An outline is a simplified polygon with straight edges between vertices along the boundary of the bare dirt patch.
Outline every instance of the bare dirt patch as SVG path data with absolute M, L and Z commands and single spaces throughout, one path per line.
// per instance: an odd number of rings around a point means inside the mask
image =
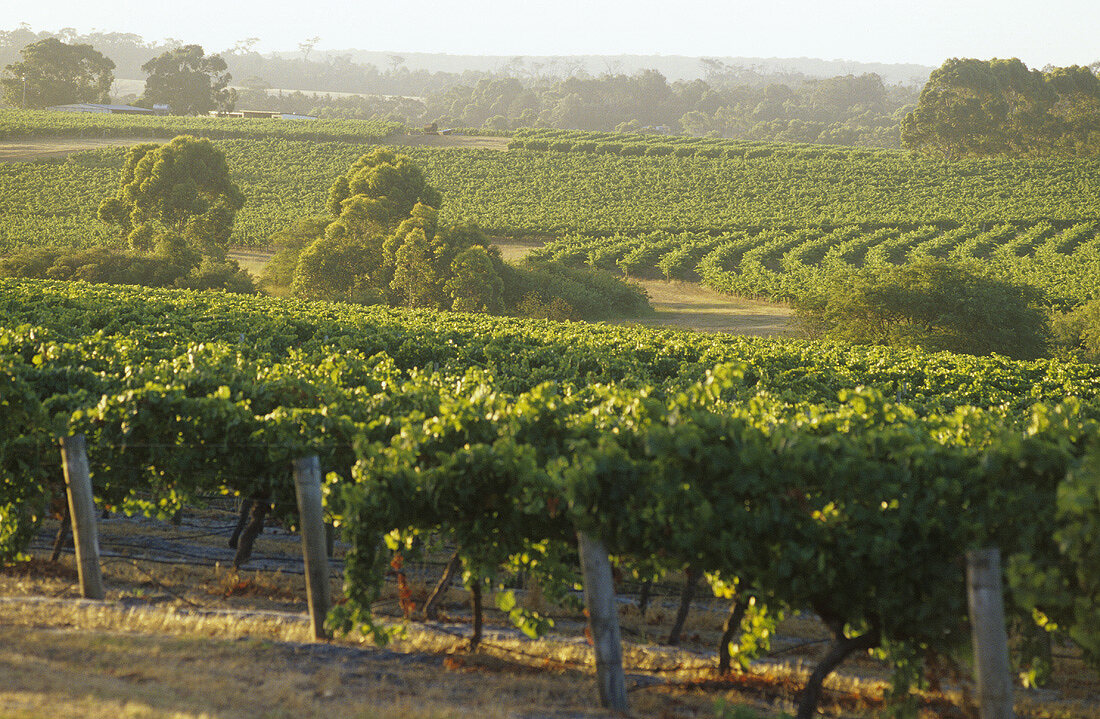
M 0 142 L 0 163 L 31 162 L 38 160 L 64 157 L 75 152 L 106 147 L 127 147 L 150 141 L 150 138 L 136 137 L 111 137 L 109 138 L 40 138 Z
M 477 149 L 490 149 L 502 151 L 506 150 L 512 138 L 506 137 L 472 136 L 457 135 L 394 135 L 385 139 L 386 144 L 409 146 L 420 146 Z
M 270 250 L 240 248 L 229 251 L 229 257 L 238 262 L 239 266 L 251 274 L 254 278 L 259 279 L 262 275 L 264 268 L 274 255 L 274 251 Z
M 637 280 L 638 284 L 645 288 L 656 313 L 655 317 L 638 320 L 637 324 L 757 336 L 794 336 L 798 332 L 791 319 L 792 310 L 786 306 L 759 300 L 747 299 L 721 294 L 695 283 L 654 280 Z

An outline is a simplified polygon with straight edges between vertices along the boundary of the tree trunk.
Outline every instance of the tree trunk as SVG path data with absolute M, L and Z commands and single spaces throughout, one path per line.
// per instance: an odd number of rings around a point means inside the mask
M 248 515 L 256 498 L 248 498 L 243 501 L 239 513 L 238 521 L 228 542 L 228 547 L 232 549 L 237 549 L 240 536 L 247 522 Z
M 739 632 L 741 623 L 746 613 L 747 607 L 747 602 L 738 597 L 734 599 L 729 615 L 724 626 L 724 630 L 719 645 L 719 674 L 723 675 L 729 673 L 731 668 L 731 657 L 729 646 Z
M 253 499 L 251 517 L 241 534 L 234 559 L 234 569 L 238 569 L 250 559 L 255 539 L 262 533 L 266 516 L 270 510 L 271 506 L 267 498 Z
M 470 642 L 470 651 L 472 652 L 477 650 L 482 638 L 483 615 L 482 608 L 482 587 L 479 579 L 470 587 L 473 618 L 473 631 Z
M 686 571 L 686 579 L 682 590 L 679 609 L 666 643 L 673 646 L 679 645 L 681 639 L 681 635 L 701 574 L 695 567 L 688 567 Z
M 461 565 L 461 560 L 457 550 L 449 560 L 437 584 L 426 601 L 424 608 L 425 619 L 434 620 L 438 619 L 439 606 Z
M 876 626 L 862 635 L 850 638 L 843 633 L 843 624 L 839 622 L 827 622 L 833 632 L 835 640 L 830 646 L 824 658 L 815 668 L 808 681 L 800 700 L 796 719 L 813 719 L 822 691 L 824 681 L 848 656 L 857 651 L 871 649 L 879 645 L 881 638 L 881 631 Z

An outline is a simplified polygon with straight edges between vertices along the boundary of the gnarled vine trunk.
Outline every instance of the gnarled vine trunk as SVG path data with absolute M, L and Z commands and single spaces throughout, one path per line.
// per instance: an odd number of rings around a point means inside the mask
M 878 626 L 874 626 L 863 634 L 855 637 L 849 637 L 845 634 L 842 622 L 825 620 L 833 634 L 834 639 L 824 657 L 815 668 L 809 679 L 800 699 L 796 719 L 813 719 L 821 696 L 824 680 L 849 656 L 857 651 L 873 649 L 881 643 L 881 632 Z
M 239 569 L 251 556 L 255 539 L 262 533 L 266 517 L 271 508 L 269 497 L 259 497 L 253 499 L 251 503 L 251 515 L 248 523 L 240 534 L 233 565 L 235 569 Z

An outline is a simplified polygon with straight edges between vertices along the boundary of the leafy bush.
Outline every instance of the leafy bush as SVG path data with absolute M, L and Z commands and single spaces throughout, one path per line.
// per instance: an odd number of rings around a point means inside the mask
M 207 260 L 196 264 L 183 257 L 168 255 L 148 255 L 111 248 L 99 247 L 89 249 L 55 248 L 25 251 L 0 260 L 0 277 L 10 277 L 72 281 L 77 280 L 100 284 L 139 285 L 150 287 L 193 289 L 216 289 L 239 293 L 253 293 L 255 289 L 250 276 L 233 260 L 221 261 Z
M 522 304 L 530 313 L 543 306 L 549 308 L 557 298 L 562 301 L 554 308 L 554 314 L 568 313 L 570 319 L 600 320 L 621 317 L 644 316 L 652 312 L 645 290 L 610 272 L 589 268 L 570 268 L 560 264 L 528 262 L 518 266 L 505 265 L 503 269 L 505 307 L 514 307 L 523 315 Z M 526 316 L 547 317 L 551 315 L 537 312 Z
M 1069 312 L 1055 314 L 1052 319 L 1052 333 L 1054 347 L 1058 352 L 1082 361 L 1095 363 L 1100 362 L 1100 297 L 1082 305 Z
M 932 351 L 948 351 L 978 355 L 997 353 L 1020 359 L 1038 358 L 1044 354 L 1048 333 L 1048 319 L 1039 305 L 1043 295 L 1035 288 L 985 276 L 972 267 L 943 260 L 928 260 L 901 266 L 889 266 L 866 269 L 818 294 L 808 296 L 796 306 L 797 318 L 810 336 L 854 343 L 919 347 Z

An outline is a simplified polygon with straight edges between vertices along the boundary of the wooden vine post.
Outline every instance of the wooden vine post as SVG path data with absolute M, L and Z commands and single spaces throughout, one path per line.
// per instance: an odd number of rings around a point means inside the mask
M 967 553 L 967 579 L 968 601 L 975 657 L 975 669 L 980 719 L 1010 719 L 1014 716 L 1012 688 L 1002 591 L 1000 551 L 995 548 L 974 550 Z
M 84 434 L 60 439 L 69 511 L 71 521 L 78 573 L 82 594 L 85 598 L 100 600 L 106 598 L 102 577 L 96 515 Z
M 312 631 L 315 639 L 329 639 L 324 623 L 331 605 L 330 567 L 328 558 L 321 489 L 321 475 L 318 456 L 312 456 L 294 461 L 294 474 L 297 499 L 299 510 L 306 583 Z
M 603 543 L 578 531 L 578 544 L 582 570 L 585 601 L 595 653 L 598 684 L 601 706 L 624 713 L 628 710 L 624 672 L 622 664 L 622 647 L 612 572 L 608 553 Z

